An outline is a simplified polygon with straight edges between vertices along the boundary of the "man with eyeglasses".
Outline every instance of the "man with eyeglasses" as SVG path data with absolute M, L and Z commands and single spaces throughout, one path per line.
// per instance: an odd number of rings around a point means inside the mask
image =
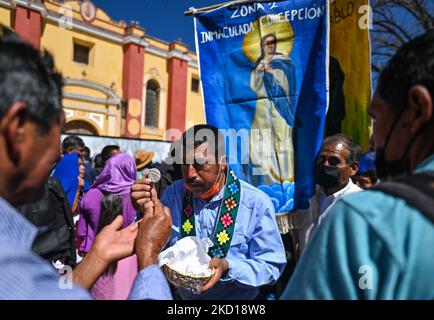
M 310 205 L 308 209 L 298 209 L 294 214 L 290 215 L 291 234 L 296 245 L 296 253 L 299 257 L 308 244 L 314 232 L 322 222 L 330 208 L 340 199 L 349 194 L 363 190 L 353 183 L 351 179 L 357 173 L 359 166 L 358 161 L 361 155 L 361 148 L 348 136 L 342 134 L 338 134 L 326 138 L 323 143 L 323 146 L 318 156 L 315 168 L 315 181 L 317 185 L 315 194 L 310 201 Z

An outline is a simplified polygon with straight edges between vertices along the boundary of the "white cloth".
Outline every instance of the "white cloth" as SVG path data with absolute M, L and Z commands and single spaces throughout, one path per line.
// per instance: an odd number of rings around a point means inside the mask
M 305 250 L 314 232 L 318 227 L 326 216 L 331 207 L 340 199 L 345 196 L 362 190 L 349 179 L 348 183 L 344 188 L 329 196 L 324 193 L 323 187 L 317 185 L 316 192 L 314 196 L 310 200 L 310 205 L 308 209 L 299 209 L 289 216 L 290 229 L 297 234 L 300 254 Z
M 212 274 L 212 270 L 208 268 L 211 257 L 207 254 L 208 250 L 213 244 L 209 238 L 201 239 L 198 237 L 195 236 L 191 237 L 185 237 L 179 240 L 173 245 L 159 254 L 159 266 L 161 267 L 166 264 L 178 272 L 185 274 L 197 276 L 209 276 Z

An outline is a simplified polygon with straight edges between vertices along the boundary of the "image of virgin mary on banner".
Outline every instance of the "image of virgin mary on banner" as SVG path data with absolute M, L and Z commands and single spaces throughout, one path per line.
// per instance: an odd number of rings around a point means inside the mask
M 275 33 L 270 33 L 263 36 L 260 42 L 261 50 L 261 55 L 256 62 L 250 78 L 250 87 L 257 95 L 256 112 L 251 126 L 250 143 L 250 159 L 258 171 L 250 177 L 250 181 L 257 185 L 270 185 L 274 183 L 294 182 L 292 131 L 295 119 L 295 102 L 294 95 L 296 90 L 295 85 L 295 67 L 291 59 L 286 55 L 276 51 L 278 39 Z M 271 143 L 261 155 L 260 149 L 264 148 L 267 143 Z
M 227 5 L 195 15 L 196 42 L 205 111 L 207 123 L 218 127 L 227 136 L 228 163 L 238 177 L 256 186 L 269 195 L 273 202 L 277 213 L 287 213 L 297 208 L 305 208 L 314 190 L 313 171 L 314 161 L 321 145 L 328 102 L 327 86 L 328 70 L 328 2 L 324 0 L 301 0 L 296 2 L 288 1 L 252 3 L 247 5 Z

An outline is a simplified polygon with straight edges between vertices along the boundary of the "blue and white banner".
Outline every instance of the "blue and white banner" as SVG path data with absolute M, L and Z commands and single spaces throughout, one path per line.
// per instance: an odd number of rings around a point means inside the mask
M 238 176 L 258 187 L 271 197 L 277 212 L 289 212 L 296 208 L 305 208 L 314 191 L 313 171 L 315 158 L 321 145 L 328 100 L 328 35 L 329 29 L 328 0 L 298 0 L 294 1 L 264 2 L 245 5 L 225 5 L 217 9 L 199 14 L 195 17 L 196 43 L 207 123 L 222 129 L 227 137 L 228 162 Z

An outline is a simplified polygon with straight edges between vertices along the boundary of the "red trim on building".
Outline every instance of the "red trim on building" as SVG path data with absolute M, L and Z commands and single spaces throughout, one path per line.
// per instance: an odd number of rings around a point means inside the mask
M 35 48 L 40 49 L 40 43 L 42 32 L 42 20 L 41 13 L 28 8 L 22 7 L 17 4 L 15 14 L 15 24 L 14 28 L 17 33 L 25 40 L 32 44 Z
M 185 128 L 187 95 L 187 84 L 188 62 L 175 57 L 173 57 L 168 60 L 169 74 L 168 101 L 167 124 L 167 129 L 177 129 L 184 133 Z
M 142 126 L 141 117 L 143 90 L 144 66 L 144 48 L 134 43 L 130 43 L 125 45 L 123 49 L 124 53 L 123 72 L 123 99 L 124 99 L 130 102 L 133 99 L 140 101 L 140 111 L 138 115 L 137 112 L 130 112 L 131 105 L 129 102 L 126 116 L 126 121 L 125 136 L 139 138 Z M 131 132 L 129 129 L 129 123 L 136 120 L 139 122 L 139 132 Z

